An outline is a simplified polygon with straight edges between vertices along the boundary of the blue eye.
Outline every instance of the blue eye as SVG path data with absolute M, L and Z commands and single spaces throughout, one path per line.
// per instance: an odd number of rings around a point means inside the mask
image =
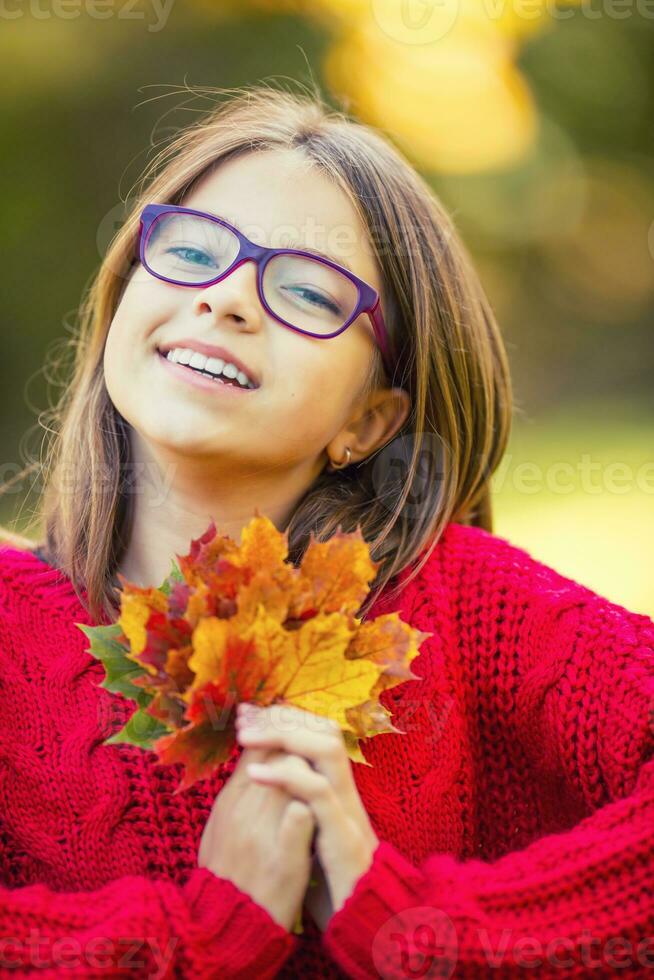
M 185 261 L 196 264 L 205 265 L 211 265 L 215 267 L 213 260 L 207 253 L 199 249 L 191 247 L 178 247 L 167 250 L 171 253 L 180 257 Z
M 316 299 L 308 299 L 307 301 L 324 309 L 328 309 L 335 314 L 341 314 L 340 307 L 330 301 L 325 297 L 306 287 L 283 287 L 287 290 L 291 288 L 294 293 L 298 294 L 303 294 L 303 298 L 312 297 Z

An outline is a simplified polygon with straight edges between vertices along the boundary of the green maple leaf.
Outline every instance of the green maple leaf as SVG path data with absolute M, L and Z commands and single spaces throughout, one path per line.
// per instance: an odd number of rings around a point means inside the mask
M 132 679 L 146 673 L 145 669 L 125 656 L 128 651 L 117 639 L 122 632 L 119 624 L 89 627 L 84 624 L 76 623 L 91 642 L 89 652 L 103 663 L 105 668 L 105 677 L 100 686 L 113 693 L 119 693 L 136 702 L 138 708 L 122 728 L 107 739 L 103 744 L 126 743 L 149 749 L 156 740 L 163 735 L 169 733 L 170 729 L 144 710 L 154 697 L 154 693 L 148 692 L 132 683 Z
M 123 634 L 119 623 L 102 626 L 92 626 L 76 623 L 77 627 L 85 634 L 91 645 L 86 651 L 104 664 L 105 677 L 100 686 L 112 693 L 120 693 L 137 704 L 138 708 L 122 728 L 102 744 L 126 743 L 149 749 L 158 738 L 172 730 L 144 710 L 154 698 L 154 694 L 132 683 L 133 679 L 146 675 L 146 669 L 125 655 L 130 651 L 117 639 Z M 181 571 L 173 559 L 170 571 L 159 590 L 168 596 L 175 581 L 184 581 Z
M 111 692 L 117 692 L 136 702 L 140 707 L 144 707 L 152 701 L 153 695 L 132 683 L 132 679 L 145 674 L 145 668 L 127 658 L 127 649 L 117 640 L 122 631 L 119 624 L 90 627 L 80 623 L 74 624 L 85 633 L 91 644 L 87 651 L 103 663 L 106 675 L 100 686 Z
M 166 726 L 146 712 L 143 708 L 139 708 L 121 729 L 106 740 L 104 744 L 121 743 L 129 743 L 145 749 L 151 749 L 154 742 L 163 735 L 170 733 L 171 729 Z
M 158 591 L 163 592 L 167 597 L 169 594 L 175 581 L 184 582 L 184 577 L 179 567 L 173 558 L 171 565 L 171 569 L 168 575 L 160 587 Z

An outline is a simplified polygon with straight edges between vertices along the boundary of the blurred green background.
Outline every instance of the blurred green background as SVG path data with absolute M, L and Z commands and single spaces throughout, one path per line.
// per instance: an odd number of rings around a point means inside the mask
M 70 336 L 76 308 L 122 215 L 122 204 L 157 144 L 212 105 L 193 91 L 199 86 L 234 86 L 269 80 L 317 82 L 328 99 L 385 131 L 410 158 L 441 197 L 472 253 L 507 340 L 517 402 L 511 444 L 494 481 L 495 532 L 528 549 L 533 555 L 626 607 L 654 616 L 654 274 L 654 5 L 646 0 L 580 0 L 555 5 L 551 0 L 313 0 L 234 0 L 230 2 L 146 0 L 14 0 L 0 12 L 1 153 L 3 266 L 2 313 L 6 345 L 0 388 L 1 478 L 7 481 L 41 444 L 36 419 L 52 394 L 42 370 L 47 351 Z M 31 514 L 24 481 L 0 498 L 0 521 L 20 531 Z

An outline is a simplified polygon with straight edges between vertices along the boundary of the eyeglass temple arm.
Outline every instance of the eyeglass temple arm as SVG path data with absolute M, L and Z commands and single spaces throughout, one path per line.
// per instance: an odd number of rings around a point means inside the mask
M 388 333 L 380 306 L 380 299 L 378 298 L 371 310 L 368 311 L 372 325 L 382 356 L 389 377 L 393 378 L 393 367 L 388 340 Z

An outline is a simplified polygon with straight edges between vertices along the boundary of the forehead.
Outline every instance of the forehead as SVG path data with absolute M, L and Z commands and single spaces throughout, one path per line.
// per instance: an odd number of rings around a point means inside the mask
M 273 247 L 306 247 L 319 250 L 347 266 L 356 274 L 379 290 L 379 276 L 368 233 L 348 195 L 299 151 L 268 150 L 243 155 L 220 164 L 202 178 L 182 205 L 223 217 L 237 227 L 256 243 Z

